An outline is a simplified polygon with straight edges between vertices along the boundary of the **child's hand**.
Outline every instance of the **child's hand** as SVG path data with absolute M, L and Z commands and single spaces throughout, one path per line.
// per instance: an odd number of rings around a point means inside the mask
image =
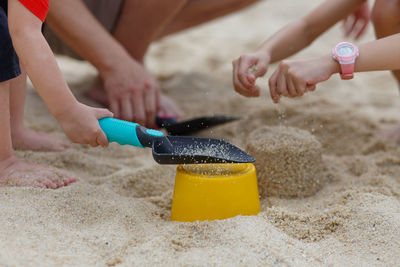
M 370 12 L 367 0 L 363 4 L 350 15 L 345 18 L 343 22 L 343 28 L 345 32 L 345 36 L 348 37 L 353 34 L 356 40 L 360 38 L 365 32 L 370 21 Z
M 331 56 L 323 56 L 325 57 L 303 60 L 286 60 L 281 62 L 276 70 L 270 78 L 269 85 L 271 97 L 275 103 L 279 103 L 280 96 L 295 97 L 300 96 L 309 91 L 314 91 L 317 83 L 324 81 L 330 78 L 331 75 L 339 71 L 339 64 L 333 60 Z
M 80 144 L 88 144 L 94 147 L 101 145 L 101 146 L 106 147 L 108 144 L 108 140 L 106 136 L 102 130 L 99 125 L 98 119 L 106 117 L 113 117 L 113 113 L 106 109 L 90 107 L 80 103 L 76 103 L 74 107 L 70 108 L 62 114 L 60 114 L 57 118 L 61 125 L 63 130 L 66 135 L 72 142 Z
M 249 97 L 256 97 L 260 95 L 260 88 L 254 84 L 257 78 L 262 76 L 266 73 L 269 63 L 270 59 L 269 55 L 263 52 L 256 52 L 254 53 L 244 54 L 237 59 L 232 62 L 233 66 L 233 84 L 236 92 L 242 95 Z

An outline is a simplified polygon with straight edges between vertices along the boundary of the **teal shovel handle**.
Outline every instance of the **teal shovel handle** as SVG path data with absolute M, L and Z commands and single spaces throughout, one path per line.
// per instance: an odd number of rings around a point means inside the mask
M 104 118 L 99 120 L 100 126 L 106 135 L 110 143 L 115 142 L 121 145 L 130 145 L 138 147 L 145 148 L 144 147 L 139 140 L 137 134 L 136 128 L 140 126 L 139 124 L 112 118 Z

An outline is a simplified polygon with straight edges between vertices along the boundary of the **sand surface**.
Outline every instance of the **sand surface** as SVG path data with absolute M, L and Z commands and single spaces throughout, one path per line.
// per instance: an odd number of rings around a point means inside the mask
M 113 145 L 106 149 L 78 146 L 61 153 L 18 152 L 18 156 L 28 161 L 49 164 L 68 171 L 79 177 L 79 181 L 72 185 L 58 190 L 46 190 L 27 188 L 0 188 L 0 266 L 150 266 L 154 265 L 233 266 L 396 266 L 400 261 L 400 148 L 374 136 L 373 132 L 399 123 L 400 101 L 396 84 L 388 72 L 357 74 L 353 80 L 343 82 L 337 76 L 320 85 L 315 93 L 296 100 L 283 99 L 280 105 L 273 105 L 265 91 L 260 99 L 246 99 L 234 93 L 231 83 L 231 60 L 246 51 L 250 51 L 279 28 L 321 2 L 316 0 L 269 0 L 234 15 L 185 33 L 165 39 L 152 47 L 147 62 L 150 69 L 162 82 L 163 90 L 177 99 L 188 118 L 198 115 L 225 113 L 246 116 L 244 120 L 204 132 L 198 135 L 225 139 L 245 149 L 249 133 L 265 125 L 282 125 L 301 128 L 312 133 L 322 145 L 323 178 L 327 180 L 321 190 L 311 197 L 290 199 L 267 197 L 261 199 L 262 212 L 258 215 L 210 222 L 182 223 L 169 221 L 175 171 L 176 166 L 160 166 L 153 161 L 149 150 Z M 34 129 L 62 135 L 59 127 L 34 91 L 29 88 L 26 113 L 26 125 Z M 60 64 L 74 92 L 84 102 L 91 103 L 83 97 L 95 75 L 94 69 L 87 64 L 60 58 Z M 341 28 L 336 26 L 296 57 L 328 54 L 332 46 L 343 39 Z M 371 28 L 362 41 L 373 40 L 373 33 Z M 258 82 L 265 90 L 267 79 Z M 276 67 L 271 65 L 267 78 Z

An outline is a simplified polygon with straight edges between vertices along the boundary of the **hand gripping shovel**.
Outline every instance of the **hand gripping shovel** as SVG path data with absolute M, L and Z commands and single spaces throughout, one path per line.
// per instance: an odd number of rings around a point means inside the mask
M 183 121 L 179 121 L 173 117 L 164 117 L 156 116 L 156 125 L 160 128 L 164 128 L 169 135 L 190 135 L 204 129 L 220 125 L 237 120 L 242 118 L 238 116 L 228 115 L 215 115 L 209 116 L 200 117 L 189 120 Z
M 122 145 L 131 145 L 143 148 L 151 146 L 153 157 L 158 164 L 188 164 L 211 163 L 243 163 L 254 162 L 255 159 L 235 146 L 221 140 L 206 138 L 202 138 L 178 136 L 168 136 L 161 132 L 156 130 L 146 128 L 138 124 L 111 118 L 104 118 L 99 120 L 99 124 L 107 136 L 109 142 L 116 142 Z

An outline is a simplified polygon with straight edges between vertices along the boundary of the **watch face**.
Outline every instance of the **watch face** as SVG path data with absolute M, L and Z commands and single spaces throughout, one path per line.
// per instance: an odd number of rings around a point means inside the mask
M 342 45 L 337 48 L 337 52 L 339 56 L 349 56 L 354 54 L 355 52 L 353 47 L 349 45 L 345 44 Z

